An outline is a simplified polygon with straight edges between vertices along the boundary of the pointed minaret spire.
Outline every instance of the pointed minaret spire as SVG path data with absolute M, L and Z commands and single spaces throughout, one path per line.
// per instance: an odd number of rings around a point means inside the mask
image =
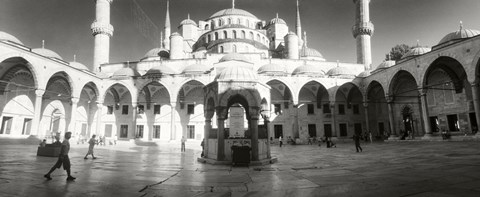
M 164 48 L 163 32 L 160 32 L 160 48 Z
M 190 19 L 190 14 L 188 12 L 187 17 L 187 19 L 191 20 Z
M 463 23 L 464 22 L 460 21 L 460 31 L 463 30 Z
M 301 37 L 302 30 L 301 29 L 300 11 L 299 8 L 299 0 L 296 0 L 296 32 L 297 36 Z
M 419 44 L 419 40 L 417 38 L 417 47 L 421 46 Z
M 278 19 L 279 18 L 279 14 L 277 12 L 276 14 L 276 18 Z
M 45 46 L 45 42 L 46 41 L 42 40 L 42 47 L 44 50 Z
M 74 54 L 73 58 L 73 62 L 76 62 L 76 54 Z
M 232 9 L 236 8 L 235 7 L 235 0 L 232 0 Z
M 166 12 L 165 23 L 164 32 L 165 30 L 165 35 L 164 44 L 166 49 L 170 49 L 170 42 L 171 28 L 170 23 L 169 6 L 169 0 L 167 0 Z

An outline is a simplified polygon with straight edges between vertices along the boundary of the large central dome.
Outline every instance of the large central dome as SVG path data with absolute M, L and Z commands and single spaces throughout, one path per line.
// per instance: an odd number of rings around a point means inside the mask
M 258 18 L 249 12 L 241 9 L 231 8 L 229 9 L 227 9 L 221 10 L 212 15 L 210 18 L 214 18 L 224 16 L 233 15 L 248 16 L 246 17 Z

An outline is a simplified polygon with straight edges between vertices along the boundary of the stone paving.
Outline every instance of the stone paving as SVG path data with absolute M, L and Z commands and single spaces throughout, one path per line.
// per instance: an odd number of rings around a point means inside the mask
M 480 196 L 480 141 L 454 142 L 397 142 L 362 144 L 364 151 L 356 154 L 353 143 L 338 143 L 336 148 L 327 148 L 314 145 L 288 145 L 284 147 L 272 146 L 272 155 L 278 158 L 278 163 L 266 166 L 242 166 L 238 167 L 204 164 L 196 161 L 201 152 L 199 142 L 187 142 L 187 152 L 180 153 L 179 142 L 167 142 L 163 145 L 153 146 L 136 146 L 127 141 L 115 146 L 104 146 L 96 147 L 97 160 L 84 160 L 83 156 L 87 151 L 87 145 L 72 145 L 70 156 L 72 163 L 72 175 L 78 178 L 74 181 L 66 181 L 66 172 L 58 169 L 52 174 L 53 180 L 47 181 L 42 177 L 55 162 L 56 158 L 36 157 L 36 145 L 5 143 L 0 140 L 0 196 L 169 196 L 326 196 Z

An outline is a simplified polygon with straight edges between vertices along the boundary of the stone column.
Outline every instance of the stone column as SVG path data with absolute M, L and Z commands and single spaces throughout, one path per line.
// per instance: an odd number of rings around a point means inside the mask
M 34 118 L 33 119 L 31 131 L 31 135 L 36 135 L 41 136 L 42 133 L 38 130 L 40 129 L 39 127 L 41 118 L 41 114 L 42 108 L 41 110 L 42 104 L 42 98 L 45 92 L 45 90 L 38 90 L 39 89 L 35 90 L 35 92 L 36 97 L 35 98 Z
M 293 136 L 292 135 L 294 141 L 295 140 L 297 139 L 295 138 L 299 138 L 299 124 L 298 115 L 299 105 L 293 105 L 294 114 L 293 121 L 293 134 L 292 132 Z M 286 139 L 286 136 L 282 136 L 282 138 Z
M 371 132 L 370 130 L 369 117 L 368 106 L 368 102 L 364 102 L 366 103 L 363 103 L 365 116 L 366 126 L 366 128 L 367 132 Z
M 68 130 L 68 131 L 72 132 L 73 135 L 76 135 L 75 127 L 76 123 L 76 111 L 79 100 L 79 98 L 76 98 L 72 97 L 71 100 L 72 103 L 71 108 L 71 116 L 69 125 Z
M 427 96 L 426 90 L 423 90 L 420 94 L 421 105 L 422 113 L 422 118 L 424 123 L 423 127 L 424 125 L 425 134 L 423 138 L 428 138 L 432 137 L 432 133 L 429 116 L 428 109 L 428 105 L 426 96 Z
M 138 103 L 134 102 L 132 102 L 132 131 L 130 135 L 129 136 L 130 139 L 135 139 L 136 137 L 136 131 L 137 133 L 136 129 L 137 113 L 137 109 Z
M 208 141 L 210 133 L 212 129 L 212 122 L 211 118 L 205 120 L 204 133 L 204 157 L 207 158 L 208 158 Z
M 269 129 L 269 125 L 268 127 L 270 120 L 269 122 L 269 117 L 264 117 L 264 123 L 266 131 L 267 137 L 267 142 L 266 146 L 267 150 L 267 158 L 269 159 L 271 158 L 270 147 L 270 140 Z
M 478 137 L 480 137 L 480 132 L 478 132 L 478 127 L 480 123 L 480 100 L 478 84 L 474 83 L 471 84 L 473 99 L 474 108 L 475 112 L 475 116 L 477 124 L 477 132 L 475 136 Z
M 387 96 L 387 105 L 388 109 L 389 121 L 390 135 L 389 139 L 396 139 L 394 138 L 398 137 L 395 129 L 394 115 L 393 102 L 393 98 Z
M 337 136 L 336 121 L 336 116 L 335 105 L 335 101 L 331 101 L 333 102 L 330 102 L 331 113 L 332 117 L 332 137 L 337 137 L 338 135 Z
M 101 132 L 99 131 L 101 131 L 101 127 L 102 113 L 103 103 L 97 102 L 97 116 L 96 125 L 96 129 L 94 133 L 98 136 Z M 90 135 L 91 137 L 91 134 Z
M 175 122 L 176 102 L 171 102 L 171 123 L 170 127 L 171 125 L 170 136 L 170 140 L 174 140 L 176 139 Z
M 259 156 L 258 137 L 258 119 L 259 121 L 258 115 L 251 115 L 250 119 L 251 131 L 251 142 L 252 160 L 255 161 L 259 161 Z
M 224 123 L 225 119 L 222 117 L 218 117 L 217 120 L 218 125 L 217 136 L 217 160 L 220 161 L 224 160 L 225 156 L 225 152 L 224 133 Z

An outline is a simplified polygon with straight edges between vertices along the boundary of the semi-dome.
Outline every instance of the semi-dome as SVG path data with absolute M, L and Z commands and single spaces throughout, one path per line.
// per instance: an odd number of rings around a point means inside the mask
M 20 44 L 24 45 L 23 44 L 19 39 L 18 39 L 14 36 L 5 32 L 1 31 L 0 32 L 0 40 L 5 40 L 13 42 Z
M 255 16 L 249 12 L 241 9 L 233 8 L 229 8 L 231 9 L 227 9 L 221 10 L 213 14 L 210 18 L 220 17 L 225 16 L 235 15 L 244 16 L 255 18 L 257 17 Z
M 305 47 L 304 46 L 300 52 L 300 56 L 303 57 L 314 57 L 323 59 L 323 55 L 317 50 L 312 48 Z
M 216 75 L 215 80 L 216 81 L 257 81 L 258 77 L 256 73 L 251 69 L 240 66 L 230 66 L 225 68 Z
M 154 48 L 147 52 L 144 56 L 144 58 L 158 57 L 165 58 L 169 58 L 169 51 L 167 49 L 163 48 Z
M 51 50 L 43 48 L 35 48 L 37 49 L 32 49 L 32 52 L 39 54 L 46 57 L 52 58 L 56 58 L 62 60 L 63 60 L 61 56 L 55 52 Z
M 309 65 L 304 65 L 297 67 L 292 73 L 292 75 L 306 75 L 321 76 L 325 76 L 325 72 L 323 71 L 321 67 L 317 66 Z
M 151 75 L 171 75 L 176 74 L 178 73 L 169 67 L 165 65 L 158 65 L 160 66 L 155 66 L 151 68 L 151 69 L 147 71 L 146 76 Z
M 89 70 L 85 65 L 75 61 L 71 62 L 69 62 L 69 65 L 74 68 L 81 70 Z
M 378 65 L 376 69 L 386 69 L 395 65 L 397 63 L 393 60 L 385 60 L 387 61 L 384 61 L 380 64 Z
M 287 25 L 287 24 L 283 19 L 279 18 L 278 19 L 278 15 L 277 17 L 272 19 L 269 24 L 270 25 L 278 24 L 282 24 Z
M 197 26 L 196 22 L 188 18 L 188 19 L 183 20 L 180 24 L 181 25 L 192 25 Z
M 233 60 L 237 61 L 250 62 L 248 58 L 245 56 L 241 54 L 237 53 L 230 53 L 222 57 L 219 61 L 220 62 L 232 61 Z
M 472 37 L 476 36 L 480 34 L 480 31 L 478 30 L 468 29 L 464 29 L 461 25 L 460 28 L 458 31 L 452 32 L 443 37 L 440 41 L 439 44 L 448 43 L 446 42 L 452 41 L 469 38 Z
M 356 74 L 352 73 L 352 69 L 351 69 L 344 67 L 337 66 L 337 67 L 330 69 L 326 74 L 326 75 L 331 76 L 353 76 Z
M 182 72 L 184 74 L 202 74 L 208 71 L 212 68 L 211 66 L 207 66 L 202 64 L 194 64 L 186 67 Z
M 260 74 L 286 74 L 287 72 L 285 68 L 285 66 L 276 64 L 269 64 L 262 66 L 258 69 L 257 73 Z
M 417 56 L 427 53 L 431 51 L 431 48 L 427 47 L 418 46 L 417 44 L 417 46 L 411 49 L 410 50 L 410 51 L 403 55 L 401 59 L 405 59 L 405 58 Z
M 113 77 L 134 77 L 141 76 L 138 71 L 135 70 L 129 67 L 125 68 L 123 68 L 114 72 L 112 76 Z

